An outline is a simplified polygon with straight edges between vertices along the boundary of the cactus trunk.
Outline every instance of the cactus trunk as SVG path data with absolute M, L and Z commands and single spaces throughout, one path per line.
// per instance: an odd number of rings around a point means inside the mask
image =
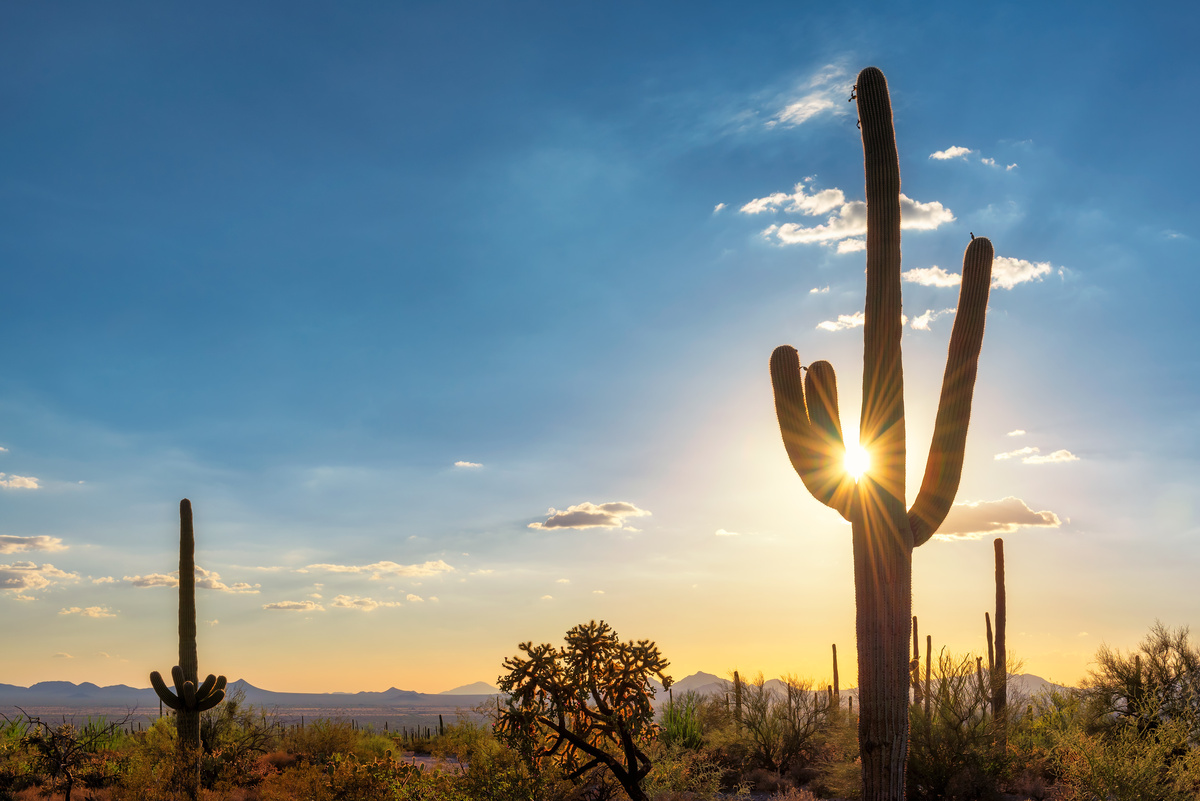
M 991 702 L 998 749 L 1002 752 L 1006 750 L 1007 742 L 1007 668 L 1006 645 L 1006 603 L 1003 540 L 998 538 L 994 541 L 996 594 L 995 625 L 995 665 L 992 675 L 992 697 Z
M 199 687 L 196 633 L 195 568 L 194 554 L 195 546 L 192 511 L 189 499 L 180 502 L 180 542 L 178 619 L 179 659 L 178 663 L 184 682 L 191 682 L 193 687 Z M 197 750 L 200 745 L 200 714 L 198 710 L 185 708 L 177 710 L 177 726 L 181 747 L 186 750 Z
M 225 696 L 226 677 L 210 674 L 203 683 L 199 683 L 196 632 L 194 537 L 191 503 L 187 498 L 180 502 L 180 543 L 178 620 L 179 662 L 172 670 L 175 692 L 169 690 L 158 671 L 150 673 L 151 683 L 161 703 L 175 710 L 181 761 L 181 788 L 189 799 L 197 799 L 199 791 L 200 713 L 219 704 Z
M 888 88 L 882 72 L 872 67 L 860 72 L 856 88 L 863 143 L 867 210 L 867 282 L 865 307 L 863 393 L 859 441 L 871 454 L 872 468 L 856 482 L 844 469 L 844 449 L 833 368 L 825 361 L 813 362 L 802 379 L 798 353 L 790 346 L 780 346 L 771 356 L 771 370 L 778 420 L 788 456 L 809 492 L 852 523 L 859 674 L 859 735 L 865 801 L 900 801 L 904 798 L 910 681 L 908 642 L 911 619 L 912 549 L 928 541 L 948 513 L 959 484 L 991 275 L 992 247 L 987 238 L 972 239 L 964 255 L 963 277 L 932 441 L 920 490 L 911 510 L 905 507 L 906 446 L 901 349 L 900 175 Z

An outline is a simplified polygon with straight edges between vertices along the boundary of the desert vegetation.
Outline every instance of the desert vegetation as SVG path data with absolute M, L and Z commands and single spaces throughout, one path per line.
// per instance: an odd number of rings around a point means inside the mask
M 0 722 L 0 799 L 177 799 L 191 795 L 192 766 L 199 763 L 199 798 L 273 801 L 284 799 L 559 801 L 586 799 L 689 801 L 736 797 L 793 801 L 863 797 L 855 695 L 791 675 L 773 681 L 731 673 L 721 690 L 702 694 L 656 689 L 651 677 L 667 678 L 665 660 L 651 641 L 621 642 L 608 625 L 593 622 L 572 629 L 563 647 L 531 646 L 505 662 L 507 696 L 415 739 L 333 718 L 283 726 L 270 711 L 249 706 L 236 694 L 200 716 L 200 744 L 194 760 L 181 758 L 177 718 L 163 717 L 145 731 L 132 731 L 119 720 L 50 721 L 18 712 Z M 1187 630 L 1155 625 L 1138 647 L 1128 652 L 1102 646 L 1082 687 L 1008 698 L 1003 739 L 992 709 L 992 685 L 980 668 L 985 656 L 939 649 L 922 680 L 920 701 L 909 699 L 908 799 L 1183 801 L 1200 797 L 1200 694 L 1195 686 L 1200 655 Z

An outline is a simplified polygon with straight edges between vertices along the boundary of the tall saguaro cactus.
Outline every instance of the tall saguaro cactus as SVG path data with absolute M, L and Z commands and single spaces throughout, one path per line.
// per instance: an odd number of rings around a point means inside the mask
M 842 514 L 852 525 L 860 702 L 859 735 L 865 801 L 904 799 L 907 749 L 912 549 L 928 541 L 947 515 L 959 484 L 990 283 L 993 249 L 987 238 L 973 238 L 965 252 L 961 288 L 931 447 L 921 488 L 911 509 L 905 507 L 906 448 L 901 343 L 900 175 L 887 81 L 880 70 L 871 66 L 859 73 L 856 89 L 864 152 L 867 211 L 867 263 L 863 392 L 859 440 L 871 455 L 871 469 L 856 482 L 846 470 L 833 367 L 821 360 L 810 364 L 803 378 L 797 350 L 783 345 L 772 353 L 770 368 L 778 417 L 787 455 L 807 488 L 819 500 Z
M 155 671 L 150 674 L 151 683 L 162 702 L 175 711 L 180 748 L 185 758 L 185 766 L 190 774 L 185 784 L 191 795 L 195 797 L 198 766 L 195 756 L 200 746 L 200 712 L 216 707 L 225 697 L 226 677 L 209 674 L 202 684 L 198 681 L 198 662 L 196 636 L 195 572 L 194 552 L 195 546 L 191 501 L 183 499 L 180 503 L 180 544 L 178 629 L 179 637 L 179 662 L 172 670 L 175 693 L 166 686 L 159 672 Z M 195 762 L 195 769 L 188 762 Z

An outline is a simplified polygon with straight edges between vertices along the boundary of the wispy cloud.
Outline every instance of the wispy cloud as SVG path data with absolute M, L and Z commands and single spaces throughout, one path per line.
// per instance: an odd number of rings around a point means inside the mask
M 60 610 L 59 615 L 78 615 L 83 617 L 96 618 L 110 618 L 117 617 L 107 607 L 93 606 L 84 608 L 76 607 L 65 608 Z
M 79 580 L 79 574 L 61 570 L 50 564 L 38 565 L 32 562 L 22 561 L 10 565 L 0 564 L 0 590 L 11 591 L 17 594 L 18 599 L 29 601 L 32 597 L 21 594 L 27 591 L 35 591 L 44 589 L 65 580 Z
M 75 658 L 70 654 L 65 652 L 60 652 L 53 654 L 53 658 L 64 659 L 71 659 Z
M 1011 496 L 995 501 L 970 502 L 954 504 L 935 536 L 940 539 L 978 539 L 985 536 L 1012 533 L 1024 527 L 1057 528 L 1062 524 L 1060 518 L 1052 511 L 1034 511 L 1021 499 Z
M 352 609 L 368 612 L 383 607 L 398 607 L 402 605 L 400 602 L 378 601 L 368 597 L 362 597 L 343 595 L 337 595 L 332 603 L 333 607 Z
M 815 287 L 810 290 L 810 294 L 822 294 L 830 292 L 830 288 L 827 284 L 825 287 Z
M 455 568 L 441 559 L 417 564 L 405 565 L 389 561 L 382 561 L 366 565 L 353 565 L 319 564 L 308 565 L 304 572 L 308 570 L 316 570 L 337 573 L 348 573 L 357 574 L 370 573 L 371 580 L 379 580 L 386 576 L 407 577 L 426 577 L 439 575 L 445 573 L 455 572 Z
M 39 489 L 39 479 L 35 477 L 12 475 L 0 472 L 0 487 L 12 489 Z
M 1032 281 L 1040 281 L 1054 269 L 1049 262 L 1034 262 L 1008 257 L 996 256 L 993 262 L 991 287 L 997 289 L 1011 289 L 1020 284 Z M 916 268 L 902 272 L 902 279 L 908 282 L 943 288 L 957 286 L 961 283 L 961 274 L 951 273 L 935 265 L 927 268 Z
M 29 537 L 25 537 L 9 535 L 0 535 L 0 554 L 7 554 L 28 551 L 59 551 L 64 550 L 68 547 L 63 545 L 60 538 L 42 535 Z
M 777 126 L 790 127 L 800 125 L 823 114 L 848 114 L 845 100 L 849 95 L 853 81 L 843 67 L 831 64 L 824 67 L 811 79 L 791 96 L 783 101 L 783 108 L 764 124 L 770 129 Z
M 178 587 L 178 579 L 176 575 L 153 573 L 142 576 L 138 575 L 132 576 L 124 576 L 123 580 L 135 587 L 143 588 L 154 587 Z
M 795 223 L 772 224 L 761 232 L 763 236 L 782 245 L 799 244 L 838 244 L 838 251 L 842 253 L 865 249 L 866 220 L 866 203 L 862 201 L 847 201 L 841 189 L 834 188 L 811 192 L 812 177 L 808 177 L 796 184 L 792 193 L 779 192 L 747 202 L 738 210 L 745 214 L 780 213 L 820 216 L 830 214 L 825 223 L 808 227 Z M 951 211 L 936 201 L 923 203 L 900 194 L 902 228 L 910 230 L 931 230 L 956 219 Z
M 1040 464 L 1063 463 L 1076 461 L 1080 458 L 1064 448 L 1045 455 L 1030 456 L 1022 460 L 1024 464 Z
M 938 310 L 927 310 L 922 314 L 911 319 L 910 324 L 911 328 L 917 330 L 930 330 L 930 326 L 932 322 L 941 317 L 954 314 L 956 310 L 953 308 Z
M 1023 448 L 995 455 L 994 460 L 1006 460 L 1018 458 L 1025 464 L 1043 464 L 1062 463 L 1078 461 L 1079 457 L 1067 450 L 1061 449 L 1041 456 L 1039 447 L 1028 446 Z
M 729 531 L 722 528 L 715 531 L 715 535 L 719 537 L 735 537 L 740 536 L 740 533 L 736 532 Z
M 466 461 L 457 461 L 454 463 L 454 467 L 471 469 L 484 467 L 482 463 Z
M 111 576 L 106 576 L 102 577 L 98 577 L 91 580 L 93 584 L 108 584 L 115 583 L 116 579 Z
M 1006 460 L 1024 457 L 1029 455 L 1038 453 L 1039 449 L 1035 447 L 1030 446 L 1011 451 L 997 454 L 994 457 L 995 460 Z
M 816 328 L 828 331 L 836 331 L 859 327 L 865 325 L 865 312 L 855 312 L 848 315 L 839 315 L 836 321 L 824 321 L 816 325 Z
M 935 160 L 965 159 L 965 157 L 973 152 L 971 149 L 959 146 L 952 146 L 944 150 L 933 152 L 928 158 Z
M 712 212 L 714 215 L 719 213 L 726 208 L 726 204 L 722 202 L 715 205 Z
M 999 256 L 994 258 L 992 287 L 1010 289 L 1019 284 L 1035 280 L 1039 281 L 1053 270 L 1050 262 L 1032 262 L 1020 259 Z
M 941 287 L 943 288 L 957 286 L 961 283 L 961 275 L 954 273 L 950 273 L 935 264 L 933 267 L 916 268 L 902 272 L 901 276 L 904 281 L 926 286 Z
M 627 528 L 626 523 L 628 518 L 647 516 L 652 513 L 627 502 L 610 502 L 597 505 L 589 502 L 585 502 L 561 511 L 551 507 L 548 511 L 547 521 L 530 523 L 528 528 L 541 529 Z
M 282 601 L 265 604 L 261 607 L 265 610 L 300 611 L 302 612 L 321 611 L 325 611 L 323 606 L 311 601 Z
M 1006 434 L 1005 436 L 1010 437 L 1016 437 L 1025 435 L 1026 431 L 1023 429 L 1014 429 Z
M 226 584 L 222 581 L 219 573 L 205 569 L 199 565 L 195 565 L 195 588 L 234 593 L 257 594 L 262 585 L 239 582 L 230 585 Z M 154 573 L 143 576 L 138 575 L 122 577 L 124 581 L 135 587 L 141 588 L 160 587 L 177 587 L 179 583 L 178 571 L 173 571 L 169 574 Z M 93 583 L 107 583 L 96 579 Z

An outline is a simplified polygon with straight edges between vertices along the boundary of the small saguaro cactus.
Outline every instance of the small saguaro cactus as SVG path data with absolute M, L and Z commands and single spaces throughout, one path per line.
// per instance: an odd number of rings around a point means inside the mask
M 150 674 L 150 679 L 156 693 L 164 704 L 175 711 L 180 748 L 185 755 L 194 754 L 200 747 L 200 713 L 216 706 L 225 698 L 226 676 L 209 675 L 202 684 L 198 680 L 198 664 L 196 634 L 195 575 L 194 551 L 195 545 L 191 504 L 187 498 L 180 501 L 179 606 L 178 611 L 179 663 L 171 669 L 175 692 L 168 688 L 157 670 Z
M 904 799 L 908 734 L 909 664 L 908 640 L 911 609 L 912 550 L 930 539 L 948 513 L 959 484 L 990 283 L 993 251 L 990 240 L 975 236 L 965 250 L 961 287 L 931 446 L 921 487 L 912 509 L 905 509 L 906 449 L 901 343 L 900 172 L 887 83 L 882 71 L 870 66 L 858 75 L 856 89 L 864 152 L 867 219 L 863 390 L 859 442 L 870 454 L 871 468 L 856 482 L 844 466 L 845 449 L 837 401 L 835 373 L 827 361 L 813 362 L 802 377 L 798 351 L 787 345 L 775 349 L 770 362 L 776 409 L 786 452 L 809 492 L 852 523 L 860 702 L 859 735 L 865 801 Z

